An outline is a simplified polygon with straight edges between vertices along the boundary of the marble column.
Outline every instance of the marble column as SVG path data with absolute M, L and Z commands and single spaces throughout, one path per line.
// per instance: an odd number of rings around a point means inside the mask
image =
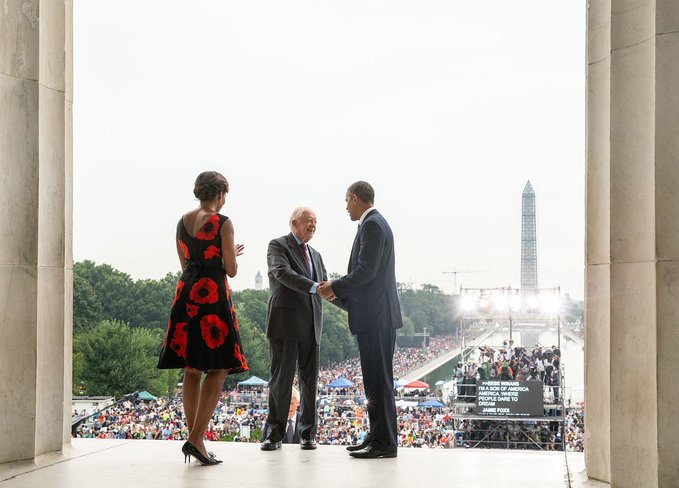
M 0 216 L 4 237 L 0 252 L 0 326 L 3 338 L 0 342 L 0 413 L 0 462 L 34 458 L 43 453 L 62 449 L 70 422 L 72 304 L 71 201 L 72 197 L 71 62 L 72 52 L 71 3 L 63 0 L 6 0 L 0 11 Z
M 586 449 L 585 453 L 588 476 L 601 480 L 608 480 L 610 476 L 610 417 L 609 412 L 610 386 L 609 369 L 610 347 L 610 145 L 609 141 L 610 121 L 610 0 L 590 2 L 588 12 L 587 75 L 587 102 L 586 121 L 587 129 L 586 152 L 587 157 L 586 206 L 587 235 L 586 244 L 586 289 L 585 316 L 586 329 L 585 352 L 585 385 L 586 420 L 585 445 L 596 445 L 598 449 Z
M 679 142 L 676 137 L 679 121 L 679 4 L 675 0 L 590 0 L 588 15 L 587 151 L 586 432 L 586 459 L 588 476 L 608 482 L 615 487 L 675 487 L 679 474 L 679 457 L 672 441 L 679 437 L 679 425 L 673 418 L 679 398 L 676 386 L 676 373 L 679 369 L 679 213 Z

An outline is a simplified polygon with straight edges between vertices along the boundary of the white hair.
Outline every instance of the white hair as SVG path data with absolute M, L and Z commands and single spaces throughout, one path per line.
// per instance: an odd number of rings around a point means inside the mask
M 313 213 L 312 209 L 308 207 L 298 207 L 293 210 L 289 220 L 289 225 L 291 230 L 294 230 L 292 222 L 295 220 L 299 221 L 301 218 L 303 213 L 305 212 L 309 212 Z
M 293 385 L 292 390 L 291 398 L 295 398 L 298 402 L 300 399 L 300 394 L 299 390 L 295 387 Z

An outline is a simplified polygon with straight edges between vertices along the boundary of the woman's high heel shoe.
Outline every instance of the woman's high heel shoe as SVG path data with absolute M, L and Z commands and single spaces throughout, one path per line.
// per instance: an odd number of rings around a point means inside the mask
M 222 463 L 223 461 L 216 458 L 216 456 L 213 452 L 209 451 L 208 450 L 208 454 L 210 458 L 211 458 L 218 463 Z
M 221 461 L 217 460 L 213 457 L 206 457 L 193 445 L 187 441 L 182 447 L 182 451 L 185 457 L 185 462 L 190 459 L 190 456 L 192 456 L 198 460 L 201 464 L 206 465 L 215 465 L 221 463 Z

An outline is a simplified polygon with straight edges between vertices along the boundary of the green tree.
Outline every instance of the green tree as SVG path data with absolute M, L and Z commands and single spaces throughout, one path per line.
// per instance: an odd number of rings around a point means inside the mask
M 233 299 L 238 311 L 239 317 L 244 316 L 248 318 L 254 326 L 256 326 L 262 333 L 266 333 L 266 323 L 268 294 L 268 290 L 261 290 L 247 289 L 233 292 Z
M 180 273 L 168 273 L 163 279 L 132 280 L 130 276 L 117 270 L 106 264 L 98 265 L 91 261 L 83 261 L 74 264 L 74 325 L 76 330 L 86 329 L 94 326 L 102 320 L 116 320 L 128 323 L 131 327 L 166 328 L 174 292 Z
M 74 268 L 73 293 L 73 318 L 74 328 L 76 331 L 85 329 L 97 323 L 102 320 L 103 310 L 100 300 L 94 287 L 88 278 L 81 274 L 79 263 L 75 263 Z
M 409 317 L 405 316 L 407 317 L 403 317 L 403 320 L 404 326 L 400 331 L 399 329 L 398 333 L 401 334 L 408 336 L 412 336 L 416 331 L 415 330 L 415 326 L 413 320 Z
M 238 319 L 242 346 L 248 362 L 249 370 L 245 375 L 233 375 L 228 377 L 226 383 L 226 387 L 235 387 L 236 383 L 252 375 L 268 380 L 270 376 L 269 371 L 269 345 L 264 333 L 257 326 L 253 324 L 247 314 L 243 313 L 238 315 Z
M 157 369 L 158 350 L 162 340 L 160 332 L 146 329 L 131 329 L 128 324 L 113 320 L 104 320 L 91 329 L 78 333 L 74 340 L 74 357 L 83 364 L 74 375 L 74 384 L 83 386 L 87 395 L 110 395 L 119 396 L 137 390 L 147 390 L 156 395 L 168 394 L 167 386 L 168 380 L 167 374 Z
M 411 320 L 416 332 L 422 332 L 425 326 L 432 335 L 444 334 L 451 334 L 459 328 L 459 315 L 457 302 L 453 296 L 444 294 L 441 289 L 434 285 L 424 284 L 421 289 L 416 289 L 403 285 L 399 285 L 401 307 L 403 315 Z
M 88 298 L 92 299 L 96 296 L 97 303 L 74 301 L 74 322 L 78 321 L 87 322 L 88 318 L 94 318 L 90 309 L 96 311 L 101 310 L 98 316 L 101 319 L 114 319 L 129 323 L 136 307 L 134 302 L 139 300 L 139 297 L 134 295 L 134 283 L 130 276 L 117 270 L 106 264 L 98 265 L 92 261 L 86 260 L 74 264 L 74 295 L 77 288 L 81 287 L 85 290 L 90 289 L 94 292 L 87 294 Z M 97 322 L 88 322 L 86 326 L 93 327 Z M 79 308 L 84 304 L 88 304 L 89 308 L 83 309 Z
M 572 300 L 569 298 L 567 298 L 563 306 L 562 313 L 562 321 L 567 322 L 574 322 L 578 320 L 582 323 L 584 323 L 584 304 L 582 300 Z
M 168 273 L 165 277 L 160 280 L 147 279 L 134 282 L 132 287 L 134 299 L 130 300 L 132 306 L 132 310 L 129 316 L 131 326 L 138 327 L 158 328 L 165 329 L 169 320 L 170 308 L 173 300 L 175 288 L 180 276 L 179 272 L 175 273 Z
M 324 313 L 323 333 L 321 341 L 320 354 L 320 362 L 322 366 L 341 361 L 358 356 L 358 350 L 356 342 L 349 329 L 347 312 L 327 302 L 324 302 L 323 315 Z

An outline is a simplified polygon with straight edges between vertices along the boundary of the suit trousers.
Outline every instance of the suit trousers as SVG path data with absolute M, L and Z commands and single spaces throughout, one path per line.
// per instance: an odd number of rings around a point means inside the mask
M 395 347 L 396 333 L 395 329 L 389 328 L 378 328 L 357 334 L 357 340 L 359 349 L 364 386 L 367 400 L 367 409 L 370 426 L 371 445 L 378 449 L 390 452 L 396 452 L 398 443 L 397 419 L 393 385 L 393 356 Z
M 319 353 L 319 347 L 312 334 L 306 339 L 281 339 L 269 338 L 271 361 L 269 388 L 269 411 L 267 419 L 268 427 L 263 437 L 274 442 L 280 441 L 285 438 L 293 383 L 297 367 L 299 370 L 299 379 L 301 406 L 301 414 L 298 420 L 297 429 L 302 439 L 312 439 L 316 437 L 317 429 L 317 416 L 316 399 L 318 375 Z

